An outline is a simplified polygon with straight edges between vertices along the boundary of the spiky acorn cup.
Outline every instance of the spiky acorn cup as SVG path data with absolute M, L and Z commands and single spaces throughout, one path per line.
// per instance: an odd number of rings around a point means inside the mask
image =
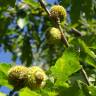
M 51 18 L 56 20 L 58 18 L 61 20 L 59 21 L 64 21 L 65 20 L 67 15 L 66 11 L 64 7 L 60 5 L 53 5 L 50 10 L 50 14 Z
M 55 44 L 53 45 L 61 43 L 61 33 L 59 29 L 54 27 L 50 27 L 52 28 L 48 28 L 46 32 L 46 37 L 48 45 L 49 44 Z
M 27 75 L 28 76 L 27 80 L 28 78 L 27 82 L 27 86 L 31 89 L 41 88 L 45 86 L 47 78 L 47 76 L 43 70 L 39 67 L 37 66 L 32 66 L 34 67 L 30 67 L 28 72 Z
M 18 90 L 26 86 L 26 82 L 27 76 L 28 68 L 27 68 L 23 66 L 15 66 L 11 68 L 8 72 L 8 82 L 13 86 L 15 90 Z

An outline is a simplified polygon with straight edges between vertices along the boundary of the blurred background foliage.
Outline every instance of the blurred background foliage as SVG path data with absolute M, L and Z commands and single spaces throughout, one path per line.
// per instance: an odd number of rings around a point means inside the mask
M 43 95 L 38 95 L 39 91 L 38 94 L 28 90 L 28 89 L 25 89 L 26 91 L 21 91 L 20 96 L 24 96 L 26 93 L 27 95 L 25 96 L 31 96 L 33 94 L 37 96 L 64 96 L 65 93 L 67 95 L 65 96 L 96 96 L 96 86 L 95 88 L 96 83 L 95 79 L 96 79 L 96 49 L 96 0 L 57 0 L 53 3 L 55 4 L 59 4 L 65 7 L 67 11 L 67 19 L 65 24 L 62 23 L 62 27 L 64 31 L 69 43 L 71 47 L 71 49 L 66 50 L 66 46 L 62 44 L 58 45 L 54 44 L 55 45 L 48 45 L 46 41 L 45 33 L 47 29 L 48 28 L 53 26 L 51 21 L 47 14 L 41 6 L 37 0 L 0 0 L 0 47 L 2 47 L 5 52 L 11 52 L 12 54 L 12 58 L 13 64 L 0 64 L 0 72 L 1 70 L 0 77 L 0 85 L 2 86 L 6 86 L 10 88 L 11 88 L 6 79 L 6 73 L 9 67 L 14 65 L 17 59 L 19 58 L 21 63 L 22 64 L 26 66 L 37 65 L 41 66 L 46 69 L 55 64 L 51 69 L 53 75 L 57 78 L 60 78 L 56 81 L 60 80 L 54 85 L 54 87 L 59 86 L 56 90 L 63 95 L 57 95 L 57 94 L 53 89 L 51 83 L 49 88 L 53 90 L 52 92 L 48 89 L 46 87 L 46 90 L 41 90 L 42 94 Z M 85 86 L 82 82 L 78 82 L 78 89 L 77 86 L 73 84 L 70 88 L 65 88 L 65 82 L 63 87 L 62 85 L 61 87 L 62 83 L 61 81 L 67 80 L 69 76 L 76 72 L 77 72 L 71 79 L 74 81 L 74 76 L 76 80 L 77 79 L 82 77 L 76 75 L 80 74 L 77 71 L 81 68 L 79 64 L 79 60 L 81 65 L 83 65 L 88 75 L 91 79 L 94 86 Z M 66 65 L 69 67 L 65 68 L 64 67 L 64 72 L 62 71 L 63 69 L 60 69 L 58 64 L 61 64 L 62 68 L 63 68 L 62 62 L 67 62 L 69 65 Z M 72 28 L 74 28 L 82 34 L 82 36 L 80 36 L 72 31 Z M 47 9 L 51 9 L 50 8 L 53 4 L 49 3 L 45 0 Z M 72 70 L 71 69 L 70 66 L 69 61 L 71 61 L 75 64 L 76 64 Z M 73 91 L 73 95 L 70 95 L 70 91 L 72 93 L 71 91 Z M 62 56 L 64 51 L 66 56 Z M 91 91 L 91 95 L 88 92 L 89 89 Z M 72 51 L 71 50 L 73 50 L 77 52 L 76 54 Z M 70 72 L 66 72 L 66 71 L 70 69 L 71 71 Z M 67 76 L 63 78 L 62 78 L 64 74 Z M 85 93 L 81 90 L 83 89 L 86 91 Z M 3 96 L 3 93 L 0 93 L 0 96 Z M 59 58 L 60 56 L 62 60 L 57 59 Z M 60 75 L 58 75 L 54 73 L 58 73 Z M 29 95 L 27 94 L 27 90 L 29 93 Z M 67 59 L 69 58 L 74 58 L 72 59 Z M 67 60 L 63 61 L 61 61 L 65 59 Z M 68 57 L 67 55 L 68 52 Z M 4 83 L 1 82 L 3 81 Z M 63 90 L 58 90 L 61 89 Z
M 52 26 L 52 24 L 43 8 L 40 5 L 37 1 L 33 0 L 26 0 L 18 1 L 14 0 L 10 1 L 4 1 L 0 0 L 0 27 L 0 43 L 1 47 L 3 47 L 5 51 L 10 51 L 13 55 L 12 60 L 15 62 L 17 58 L 20 58 L 22 64 L 25 64 L 26 66 L 30 66 L 30 65 L 35 63 L 37 64 L 41 63 L 46 64 L 50 64 L 59 57 L 64 49 L 64 47 L 62 47 L 59 45 L 57 45 L 61 47 L 56 47 L 54 50 L 53 46 L 50 46 L 46 45 L 46 42 L 45 33 L 47 29 L 47 28 Z M 94 0 L 78 0 L 80 1 L 74 0 L 58 0 L 58 2 L 56 0 L 56 4 L 60 3 L 59 4 L 65 7 L 67 11 L 68 17 L 66 21 L 66 25 L 62 25 L 66 31 L 66 34 L 68 38 L 70 44 L 74 46 L 73 41 L 78 38 L 70 33 L 70 29 L 73 27 L 77 28 L 84 36 L 82 38 L 87 44 L 89 48 L 90 46 L 93 50 L 94 49 L 96 48 L 95 40 L 96 41 L 95 37 L 96 31 L 95 33 L 96 25 L 96 1 Z M 46 6 L 49 8 L 53 5 L 51 4 L 47 4 L 46 2 Z M 77 43 L 78 45 L 78 42 L 74 42 Z

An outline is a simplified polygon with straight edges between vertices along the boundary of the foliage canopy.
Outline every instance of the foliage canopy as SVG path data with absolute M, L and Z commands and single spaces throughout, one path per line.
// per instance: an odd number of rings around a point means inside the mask
M 67 16 L 66 21 L 61 23 L 62 30 L 64 31 L 65 36 L 67 39 L 70 46 L 68 48 L 63 44 L 62 43 L 55 45 L 48 45 L 47 43 L 45 33 L 46 35 L 46 30 L 50 27 L 54 27 L 54 22 L 50 18 L 44 9 L 40 4 L 39 0 L 6 0 L 0 0 L 0 47 L 2 47 L 3 48 L 5 52 L 9 52 L 12 53 L 12 59 L 13 63 L 11 64 L 0 63 L 0 87 L 5 86 L 12 90 L 13 88 L 8 82 L 7 77 L 8 71 L 14 64 L 18 58 L 19 58 L 22 65 L 27 66 L 35 65 L 42 66 L 43 69 L 44 67 L 49 78 L 45 87 L 46 88 L 35 90 L 31 90 L 27 88 L 22 89 L 18 92 L 19 96 L 73 96 L 96 96 L 96 0 L 57 0 L 55 4 L 59 4 L 65 8 L 66 8 L 67 12 Z M 46 8 L 50 9 L 50 7 L 54 5 L 53 4 L 45 3 L 46 7 Z M 6 96 L 6 94 L 1 92 L 0 91 L 0 96 Z M 46 1 L 48 0 L 44 1 L 42 2 L 48 2 Z M 8 96 L 13 96 L 9 94 Z

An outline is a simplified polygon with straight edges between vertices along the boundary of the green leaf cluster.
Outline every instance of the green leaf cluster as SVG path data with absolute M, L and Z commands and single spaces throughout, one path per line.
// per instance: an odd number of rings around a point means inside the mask
M 47 79 L 46 85 L 43 89 L 31 90 L 27 88 L 22 89 L 17 92 L 20 96 L 74 96 L 96 96 L 96 0 L 56 0 L 56 2 L 65 8 L 66 8 L 67 14 L 66 22 L 62 23 L 62 28 L 70 46 L 67 49 L 64 44 L 50 45 L 47 44 L 46 39 L 45 33 L 48 27 L 54 27 L 52 21 L 48 15 L 45 11 L 40 5 L 39 0 L 22 0 L 22 2 L 15 0 L 0 0 L 0 47 L 2 47 L 5 52 L 10 52 L 12 55 L 12 59 L 13 63 L 12 64 L 2 63 L 0 61 L 0 87 L 4 86 L 9 88 L 12 92 L 14 91 L 11 85 L 8 83 L 7 76 L 9 68 L 14 65 L 14 62 L 19 59 L 21 64 L 27 66 L 31 66 L 36 65 L 40 66 L 45 69 L 48 76 L 48 81 Z M 46 4 L 46 8 L 50 9 L 50 8 L 54 5 L 49 3 L 45 0 Z M 6 94 L 1 92 L 0 91 L 0 96 L 6 96 Z M 86 76 L 84 76 L 85 73 L 90 84 L 86 81 Z M 83 74 L 82 73 L 82 68 L 84 69 Z M 76 29 L 75 32 L 71 29 Z

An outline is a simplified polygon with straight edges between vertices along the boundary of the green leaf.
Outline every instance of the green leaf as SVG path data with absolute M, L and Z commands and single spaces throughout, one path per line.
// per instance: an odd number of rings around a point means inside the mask
M 32 7 L 36 8 L 37 5 L 38 7 L 38 3 L 36 2 L 33 1 L 35 0 L 25 0 L 23 1 Z
M 25 36 L 23 41 L 23 45 L 21 50 L 22 52 L 22 54 L 20 58 L 22 63 L 25 63 L 27 65 L 25 66 L 30 66 L 32 62 L 32 57 L 33 55 L 31 46 L 30 41 L 30 37 L 26 36 Z M 26 46 L 27 46 L 27 47 L 26 48 Z
M 79 1 L 75 0 L 71 0 L 71 5 L 72 3 L 71 7 L 71 11 L 70 14 L 72 22 L 73 23 L 77 23 L 80 18 L 80 12 L 81 8 L 82 0 L 77 0 Z
M 79 70 L 80 70 L 81 67 L 79 63 L 79 57 L 77 52 L 71 48 L 67 49 L 66 48 L 65 52 L 64 52 L 62 57 L 61 57 L 57 60 L 55 65 L 51 67 L 52 75 L 56 78 L 58 82 L 60 81 L 64 81 L 63 82 L 67 80 L 68 80 L 69 76 L 71 76 L 71 75 Z
M 85 12 L 86 17 L 87 19 L 91 19 L 92 15 L 92 9 L 95 9 L 91 7 L 93 7 L 93 3 L 92 5 L 93 1 L 94 0 L 83 0 L 82 3 L 82 9 L 80 9 L 84 12 Z
M 12 8 L 15 4 L 15 1 L 17 0 L 0 0 L 0 3 L 1 7 L 4 7 L 9 6 L 7 7 L 12 6 Z
M 70 5 L 70 0 L 58 0 L 60 1 L 60 5 L 62 5 L 66 7 Z
M 92 96 L 96 96 L 96 86 L 90 86 L 88 87 L 89 91 L 89 94 Z
M 88 88 L 88 85 L 81 81 L 78 81 L 79 88 L 81 89 L 84 95 L 85 96 L 90 96 Z M 82 95 L 81 94 L 81 96 L 82 96 Z
M 18 26 L 22 29 L 28 24 L 27 18 L 19 18 L 17 21 Z
M 83 40 L 78 39 L 80 47 L 81 47 L 81 51 L 82 51 L 84 55 L 87 55 L 83 58 L 85 58 L 85 62 L 90 65 L 96 68 L 96 62 L 95 64 L 96 60 L 96 54 L 90 49 L 89 48 L 85 43 Z M 82 57 L 81 56 L 81 58 L 82 58 Z M 83 62 L 84 62 L 84 61 L 83 60 Z
M 8 82 L 8 80 L 2 79 L 0 79 L 0 84 L 1 86 L 5 86 L 11 89 L 13 88 Z
M 78 39 L 80 47 L 82 48 L 82 50 L 90 56 L 95 59 L 96 57 L 95 53 L 89 49 L 87 45 L 85 44 L 83 40 Z
M 48 92 L 48 96 L 57 96 L 57 94 L 54 90 L 54 92 L 49 91 L 51 92 Z
M 23 89 L 19 92 L 19 95 L 22 96 L 42 96 L 40 95 L 34 91 L 29 90 L 31 89 L 25 88 Z
M 59 86 L 58 89 L 57 87 L 58 93 L 59 95 L 57 96 L 86 96 L 88 95 L 84 95 L 83 90 L 79 88 L 78 83 L 77 85 L 76 83 L 71 86 L 72 87 L 67 88 Z
M 86 56 L 85 61 L 86 63 L 96 68 L 96 59 L 93 58 L 89 56 Z
M 58 94 L 56 91 L 48 88 L 49 89 L 41 89 L 40 92 L 41 96 L 57 96 Z
M 0 91 L 0 96 L 6 96 L 6 94 L 5 94 L 1 92 Z
M 0 66 L 0 74 L 5 74 L 7 76 L 8 71 L 11 67 L 11 64 L 1 63 Z
M 12 87 L 8 82 L 7 78 L 8 70 L 10 69 L 11 65 L 9 64 L 1 63 L 0 66 L 0 85 L 5 86 L 9 88 L 13 88 Z

